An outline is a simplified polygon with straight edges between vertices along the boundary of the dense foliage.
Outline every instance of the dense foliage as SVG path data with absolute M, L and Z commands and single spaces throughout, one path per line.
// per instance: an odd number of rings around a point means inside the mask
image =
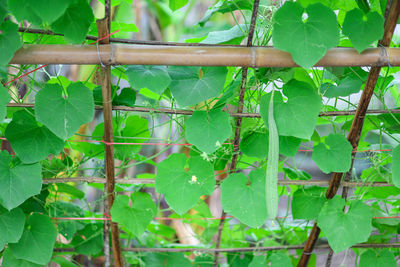
M 366 116 L 357 151 L 361 151 L 352 165 L 352 145 L 345 139 L 355 115 L 319 116 L 321 112 L 355 109 L 368 75 L 367 67 L 312 68 L 333 46 L 353 47 L 360 53 L 369 47 L 375 47 L 383 34 L 386 0 L 355 1 L 314 0 L 282 1 L 262 0 L 257 18 L 254 45 L 269 46 L 291 53 L 299 68 L 271 68 L 249 69 L 244 100 L 244 111 L 261 115 L 242 119 L 237 170 L 228 176 L 228 166 L 232 158 L 235 123 L 227 110 L 234 111 L 238 103 L 242 67 L 113 66 L 113 106 L 181 109 L 194 110 L 193 116 L 113 111 L 113 126 L 117 177 L 155 179 L 155 184 L 133 185 L 122 183 L 116 185 L 117 196 L 111 211 L 112 220 L 119 223 L 123 247 L 214 247 L 219 221 L 208 219 L 216 216 L 207 197 L 220 190 L 222 208 L 229 216 L 222 232 L 221 247 L 300 245 L 306 240 L 313 221 L 317 221 L 324 238 L 336 254 L 362 242 L 381 243 L 397 240 L 400 224 L 397 218 L 383 218 L 399 214 L 400 172 L 400 114 L 389 112 L 400 106 L 399 67 L 383 67 L 374 92 L 372 107 L 390 111 Z M 78 75 L 70 75 L 64 66 L 49 66 L 13 82 L 7 82 L 38 66 L 8 64 L 17 50 L 26 44 L 87 44 L 86 35 L 97 35 L 95 19 L 104 16 L 102 1 L 72 0 L 0 0 L 0 133 L 2 145 L 0 156 L 0 252 L 2 266 L 43 266 L 52 262 L 65 266 L 78 266 L 77 254 L 95 259 L 103 255 L 103 220 L 61 220 L 66 217 L 103 217 L 104 184 L 95 183 L 44 183 L 43 179 L 90 176 L 104 177 L 104 124 L 94 106 L 102 104 L 101 88 L 96 81 L 99 66 L 81 66 Z M 165 41 L 179 41 L 239 45 L 246 39 L 253 4 L 251 0 L 206 1 L 209 8 L 198 17 L 195 9 L 205 4 L 195 0 L 144 1 L 112 0 L 114 18 L 110 30 L 121 30 L 112 37 L 128 37 L 145 31 L 132 22 L 138 17 L 132 11 L 139 2 L 144 5 Z M 350 180 L 366 183 L 353 189 L 346 200 L 339 195 L 327 201 L 324 187 L 299 185 L 277 186 L 277 180 L 305 180 L 313 178 L 301 165 L 307 158 L 311 163 L 310 150 L 318 171 L 314 172 L 318 177 L 334 172 L 351 172 Z M 143 253 L 123 252 L 124 260 L 134 266 L 212 266 L 213 255 L 194 253 Z M 282 252 L 226 253 L 226 261 L 229 266 L 264 266 L 268 261 L 274 266 L 290 266 L 298 261 L 301 250 Z M 396 266 L 399 249 L 353 249 L 358 266 Z M 196 244 L 185 243 L 177 234 L 177 228 L 158 217 L 181 218 L 190 228 Z M 18 29 L 24 27 L 50 30 L 60 35 L 44 35 Z M 10 103 L 34 103 L 32 108 L 6 106 Z M 373 187 L 370 182 L 386 182 L 393 186 Z M 54 248 L 74 248 L 73 252 L 53 252 Z M 143 143 L 165 143 L 151 149 Z M 399 38 L 395 36 L 391 46 L 398 47 Z M 288 208 L 277 205 L 279 198 Z M 317 264 L 313 254 L 310 265 Z M 188 142 L 193 145 L 174 146 Z

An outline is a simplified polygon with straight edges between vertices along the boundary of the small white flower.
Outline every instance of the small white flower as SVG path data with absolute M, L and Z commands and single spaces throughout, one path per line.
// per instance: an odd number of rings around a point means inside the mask
M 188 183 L 193 184 L 197 183 L 197 177 L 194 175 L 193 174 L 190 182 Z

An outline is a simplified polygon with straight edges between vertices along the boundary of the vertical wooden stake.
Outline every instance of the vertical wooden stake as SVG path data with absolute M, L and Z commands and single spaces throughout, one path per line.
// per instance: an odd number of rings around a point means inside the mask
M 111 144 L 113 141 L 112 106 L 111 83 L 111 69 L 109 65 L 101 66 L 101 80 L 103 104 L 104 124 L 104 141 Z M 106 182 L 107 203 L 105 211 L 107 215 L 110 215 L 110 210 L 113 204 L 115 196 L 114 188 L 115 188 L 114 152 L 114 146 L 105 144 L 105 156 Z M 110 222 L 111 230 L 112 247 L 114 258 L 114 266 L 119 267 L 123 266 L 119 233 L 118 224 L 114 222 Z M 97 25 L 99 38 L 109 35 L 109 21 L 107 16 L 106 18 L 96 21 Z M 108 238 L 108 229 L 107 221 L 105 221 L 105 238 Z M 109 44 L 109 38 L 106 38 L 98 43 L 102 44 Z

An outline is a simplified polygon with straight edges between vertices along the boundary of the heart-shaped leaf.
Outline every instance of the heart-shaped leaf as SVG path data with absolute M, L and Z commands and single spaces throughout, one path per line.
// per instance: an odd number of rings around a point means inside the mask
M 19 241 L 23 232 L 25 223 L 25 216 L 22 210 L 18 208 L 8 211 L 4 210 L 0 206 L 0 248 L 1 250 L 6 243 L 15 243 Z
M 227 68 L 223 67 L 192 67 L 170 66 L 168 71 L 172 80 L 170 86 L 170 90 L 180 106 L 191 106 L 219 95 L 223 89 L 227 73 Z
M 120 121 L 119 124 L 115 121 L 113 123 L 113 127 L 114 143 L 137 143 L 137 145 L 125 145 L 115 144 L 114 149 L 116 158 L 123 160 L 127 158 L 133 158 L 135 154 L 139 152 L 141 148 L 140 144 L 145 142 L 150 138 L 150 133 L 148 127 L 148 120 L 144 118 L 137 116 L 130 116 L 124 120 Z M 104 136 L 104 123 L 99 123 L 96 127 L 91 136 L 98 136 L 96 137 Z M 91 144 L 85 147 L 84 151 L 88 151 L 88 149 L 92 149 L 92 151 L 96 152 L 100 151 L 103 156 L 103 144 Z M 102 138 L 93 138 L 99 140 Z
M 325 83 L 321 85 L 321 89 L 320 90 L 322 94 L 326 97 L 330 98 L 342 96 L 348 96 L 355 93 L 359 92 L 361 88 L 363 82 L 359 78 L 354 75 L 348 75 L 350 76 L 346 76 L 343 80 L 336 82 L 339 84 L 336 86 L 330 83 Z
M 393 183 L 396 187 L 400 188 L 400 145 L 398 145 L 392 152 L 392 179 Z
M 336 46 L 339 42 L 339 30 L 335 13 L 329 8 L 320 3 L 312 4 L 305 9 L 298 2 L 286 2 L 275 14 L 273 19 L 274 23 L 273 27 L 272 36 L 274 47 L 291 53 L 294 61 L 299 65 L 305 68 L 311 67 L 315 64 L 324 56 L 328 49 Z M 303 14 L 305 10 L 308 18 L 303 20 Z
M 252 157 L 264 158 L 267 157 L 269 145 L 268 135 L 269 133 L 267 130 L 266 133 L 260 132 L 250 132 L 245 135 L 240 143 L 240 150 L 246 155 Z M 288 157 L 292 157 L 296 154 L 300 144 L 302 140 L 295 137 L 289 136 L 279 136 L 279 153 L 283 155 Z
M 50 24 L 52 23 L 62 15 L 63 15 L 66 10 L 74 1 L 75 0 L 59 0 L 55 1 L 51 0 L 28 0 L 30 8 L 29 12 L 33 12 L 32 11 L 38 15 L 42 20 Z
M 127 77 L 128 75 L 130 85 L 135 89 L 139 90 L 143 88 L 147 88 L 153 92 L 158 94 L 162 94 L 171 82 L 171 78 L 168 73 L 166 66 L 148 66 L 137 65 L 133 66 L 129 66 L 126 72 Z
M 50 218 L 46 215 L 41 214 L 37 213 L 33 213 L 28 217 L 26 224 L 25 229 L 20 240 L 16 243 L 10 243 L 9 246 L 13 255 L 18 259 L 23 259 L 35 263 L 44 265 L 49 263 L 50 260 L 53 253 L 53 249 L 56 239 L 57 235 L 57 231 L 53 223 Z
M 3 121 L 6 115 L 6 104 L 8 104 L 11 99 L 11 98 L 8 92 L 7 88 L 3 87 L 5 86 L 0 85 L 0 123 Z
M 387 267 L 394 267 L 398 266 L 396 262 L 396 258 L 394 257 L 393 253 L 387 250 L 388 249 L 377 250 L 369 249 L 362 254 L 361 254 L 360 258 L 359 267 L 374 267 L 378 266 Z
M 43 267 L 43 265 L 41 265 L 31 262 L 21 259 L 17 259 L 12 253 L 10 249 L 6 249 L 3 255 L 2 267 L 16 267 L 14 266 L 23 267 Z
M 283 94 L 288 98 L 286 103 L 284 102 L 283 97 L 277 92 L 274 97 L 274 114 L 278 114 L 275 119 L 279 135 L 288 136 L 293 136 L 299 138 L 310 139 L 313 133 L 321 107 L 321 99 L 316 91 L 312 87 L 310 84 L 296 80 L 292 80 L 283 86 Z M 268 125 L 268 110 L 271 94 L 271 93 L 262 96 L 260 107 L 260 113 L 266 125 Z
M 327 237 L 330 246 L 336 254 L 358 243 L 367 241 L 372 229 L 372 213 L 370 207 L 359 200 L 351 202 L 349 209 L 346 213 L 343 210 L 345 204 L 345 200 L 338 196 L 336 196 L 332 199 L 326 201 L 318 216 L 318 225 Z
M 265 191 L 265 172 L 262 170 L 254 170 L 249 173 L 248 179 L 243 173 L 236 173 L 229 175 L 229 177 L 224 180 L 221 186 L 221 202 L 224 210 L 248 226 L 257 228 L 263 225 L 267 218 Z
M 87 0 L 77 0 L 72 4 L 68 7 L 64 14 L 51 24 L 51 27 L 53 31 L 64 35 L 66 38 L 75 43 L 79 43 L 84 41 L 90 26 L 94 19 L 93 11 L 89 4 Z
M 351 156 L 353 148 L 349 142 L 343 135 L 339 134 L 332 134 L 325 138 L 325 143 L 321 143 L 314 145 L 312 157 L 313 160 L 317 165 L 324 173 L 337 172 L 346 172 L 350 169 L 351 161 Z
M 74 246 L 77 253 L 85 255 L 96 255 L 102 252 L 103 244 L 103 224 L 98 223 L 94 224 L 88 224 L 81 230 L 79 230 L 77 235 L 75 235 L 71 243 L 72 246 Z
M 39 194 L 42 186 L 41 167 L 38 163 L 29 165 L 13 162 L 11 156 L 7 151 L 0 151 L 0 204 L 9 210 L 10 210 L 18 206 L 30 197 Z
M 8 125 L 5 131 L 5 135 L 17 155 L 23 162 L 28 164 L 37 162 L 45 158 L 50 154 L 56 155 L 63 150 L 64 144 L 65 142 L 54 134 L 44 126 L 39 126 L 35 119 L 34 114 L 25 110 L 21 110 L 14 113 L 12 121 Z
M 317 218 L 320 211 L 326 200 L 325 195 L 326 189 L 319 187 L 314 186 L 309 188 L 300 188 L 293 194 L 292 205 L 292 213 L 294 219 L 299 219 L 312 220 Z
M 201 196 L 211 194 L 214 189 L 215 182 L 213 165 L 210 163 L 203 160 L 199 157 L 194 157 L 188 158 L 183 154 L 172 154 L 166 159 L 159 163 L 157 167 L 157 174 L 155 182 L 157 192 L 164 195 L 167 202 L 178 214 L 182 215 L 195 205 Z
M 147 226 L 151 221 L 155 215 L 157 209 L 150 195 L 146 193 L 140 192 L 134 192 L 131 196 L 132 205 L 129 204 L 130 198 L 126 195 L 119 195 L 117 196 L 111 209 L 112 220 L 126 227 L 130 232 L 136 236 L 143 234 Z
M 21 46 L 21 42 L 20 37 L 18 33 L 18 26 L 15 24 L 10 21 L 12 20 L 7 20 L 0 24 L 0 51 L 1 49 L 0 58 L 0 66 L 8 64 L 12 58 L 14 54 Z
M 343 34 L 347 35 L 351 41 L 355 49 L 360 53 L 364 50 L 375 41 L 376 41 L 382 38 L 384 30 L 384 20 L 381 15 L 377 12 L 369 12 L 366 14 L 360 9 L 356 8 L 352 10 L 347 12 L 343 24 Z
M 82 83 L 78 82 L 69 85 L 65 93 L 61 86 L 57 84 L 48 84 L 41 90 L 37 94 L 35 100 L 35 111 L 37 120 L 46 126 L 55 134 L 63 140 L 67 139 L 77 132 L 80 126 L 91 121 L 94 114 L 94 102 L 92 92 L 85 86 Z
M 229 114 L 220 110 L 212 110 L 208 112 L 204 111 L 195 111 L 191 117 L 186 121 L 186 127 L 185 134 L 188 141 L 193 144 L 201 150 L 209 154 L 213 153 L 231 136 L 232 132 L 232 128 L 230 122 L 230 118 Z

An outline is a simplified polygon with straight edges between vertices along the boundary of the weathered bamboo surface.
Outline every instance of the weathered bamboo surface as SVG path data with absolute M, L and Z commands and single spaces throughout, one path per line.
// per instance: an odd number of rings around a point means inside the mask
M 232 66 L 255 67 L 297 67 L 289 53 L 270 47 L 240 47 L 198 46 L 194 47 L 188 46 L 138 45 L 110 44 L 103 45 L 26 45 L 17 51 L 10 63 L 15 64 L 90 64 L 121 65 L 171 65 L 194 66 Z M 315 66 L 324 67 L 347 66 L 389 66 L 400 66 L 400 48 L 390 48 L 381 47 L 367 49 L 360 54 L 354 48 L 331 48 L 326 54 Z

